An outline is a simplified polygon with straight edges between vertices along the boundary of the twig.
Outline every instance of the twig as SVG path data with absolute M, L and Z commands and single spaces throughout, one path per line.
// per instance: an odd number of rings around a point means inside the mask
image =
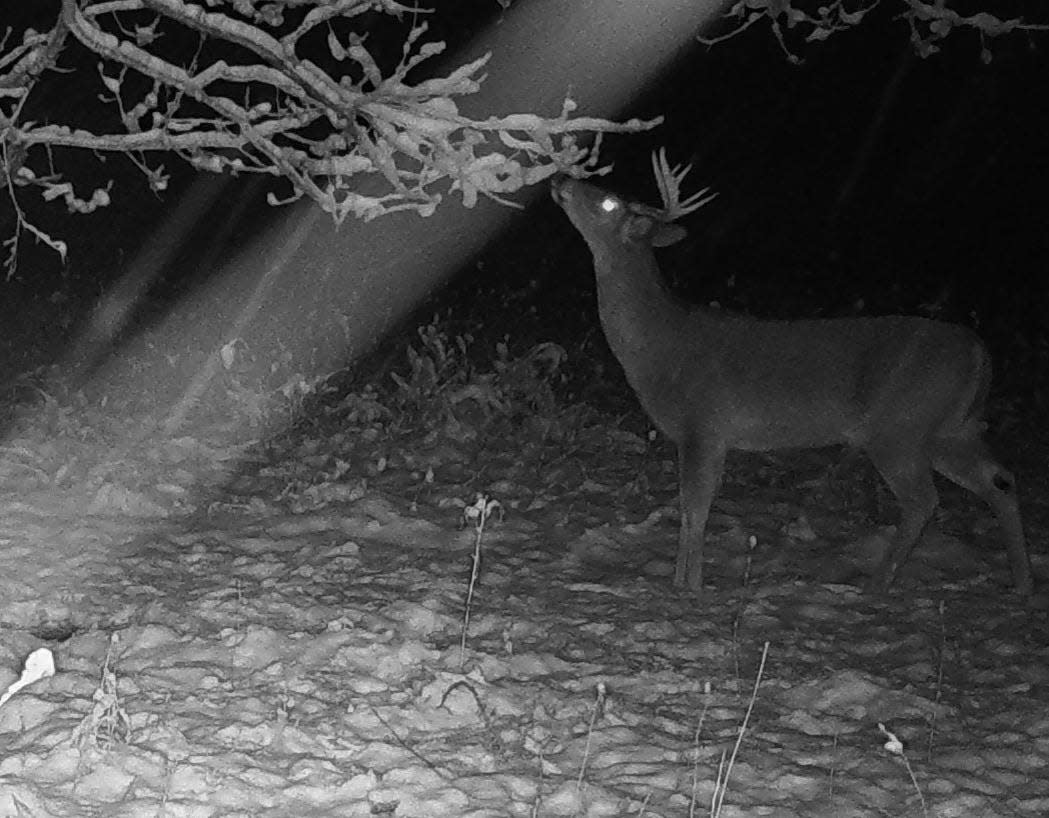
M 604 682 L 598 682 L 596 692 L 596 699 L 589 721 L 584 755 L 577 780 L 577 794 L 581 801 L 583 784 L 590 754 L 593 731 L 597 720 L 604 711 L 605 702 L 607 691 Z
M 703 707 L 694 733 L 693 746 L 692 789 L 690 799 L 689 818 L 695 818 L 696 809 L 698 802 L 698 778 L 699 756 L 699 740 L 701 733 L 709 707 L 709 687 L 704 691 L 706 694 Z
M 461 635 L 459 668 L 461 671 L 464 665 L 467 636 L 470 619 L 472 602 L 479 573 L 481 558 L 481 544 L 486 521 L 495 509 L 501 509 L 500 503 L 496 500 L 490 500 L 486 495 L 478 494 L 475 503 L 465 508 L 463 518 L 469 522 L 473 522 L 475 529 L 475 544 L 472 563 L 471 576 L 465 606 L 464 617 Z
M 718 777 L 716 782 L 712 800 L 711 814 L 712 818 L 719 818 L 733 767 L 754 706 L 765 666 L 770 644 L 766 640 L 763 650 L 752 693 L 743 721 L 740 726 L 732 752 L 723 770 L 719 767 Z
M 928 818 L 928 811 L 926 802 L 922 791 L 920 787 L 913 769 L 905 752 L 903 744 L 894 734 L 885 727 L 883 723 L 879 722 L 878 727 L 879 731 L 888 739 L 884 745 L 885 749 L 901 758 L 908 773 L 920 801 L 924 818 Z
M 947 635 L 944 615 L 945 609 L 945 602 L 941 600 L 938 607 L 940 626 L 940 643 L 934 701 L 934 705 L 929 718 L 929 730 L 927 744 L 927 758 L 930 762 L 932 758 L 934 739 L 936 728 L 936 720 L 940 704 L 942 700 L 945 656 L 947 649 Z

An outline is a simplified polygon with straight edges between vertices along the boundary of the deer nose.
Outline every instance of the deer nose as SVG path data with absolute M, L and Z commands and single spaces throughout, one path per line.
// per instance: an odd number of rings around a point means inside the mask
M 569 185 L 571 181 L 571 177 L 565 174 L 559 174 L 551 178 L 551 195 L 554 201 L 560 204 L 570 198 L 569 189 Z

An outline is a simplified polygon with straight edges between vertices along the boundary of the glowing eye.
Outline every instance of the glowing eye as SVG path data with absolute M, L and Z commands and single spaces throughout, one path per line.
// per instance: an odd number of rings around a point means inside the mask
M 619 203 L 617 199 L 611 196 L 607 196 L 600 202 L 600 207 L 604 212 L 609 213 L 613 212 L 619 208 Z

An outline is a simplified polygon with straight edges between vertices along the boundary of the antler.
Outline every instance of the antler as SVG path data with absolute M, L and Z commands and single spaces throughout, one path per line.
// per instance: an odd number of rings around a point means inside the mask
M 680 197 L 681 191 L 681 183 L 692 168 L 691 164 L 678 166 L 671 168 L 667 159 L 665 147 L 652 154 L 652 165 L 657 184 L 664 206 L 660 214 L 667 221 L 673 221 L 695 211 L 716 197 L 718 193 L 710 193 L 710 188 L 704 188 L 682 201 Z

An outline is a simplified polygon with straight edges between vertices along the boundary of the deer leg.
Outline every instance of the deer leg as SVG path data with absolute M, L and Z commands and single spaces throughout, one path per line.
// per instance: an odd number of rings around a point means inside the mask
M 678 447 L 679 465 L 679 484 L 681 523 L 674 582 L 678 588 L 686 584 L 697 596 L 701 596 L 703 585 L 703 549 L 706 526 L 712 502 L 718 488 L 724 468 L 725 448 L 720 442 L 708 440 L 692 435 L 686 435 Z
M 899 441 L 894 441 L 891 447 L 868 449 L 869 456 L 896 498 L 900 509 L 900 514 L 897 529 L 889 548 L 872 577 L 871 585 L 874 590 L 885 591 L 890 587 L 899 569 L 908 559 L 914 547 L 932 516 L 938 501 L 938 497 L 932 478 L 930 465 L 925 457 L 919 454 L 920 446 L 901 446 Z
M 1029 596 L 1033 589 L 1032 571 L 1017 499 L 1015 479 L 1009 471 L 996 462 L 981 440 L 958 438 L 937 441 L 938 445 L 933 458 L 933 467 L 944 476 L 982 498 L 993 510 L 1001 527 L 1016 589 L 1023 596 Z

